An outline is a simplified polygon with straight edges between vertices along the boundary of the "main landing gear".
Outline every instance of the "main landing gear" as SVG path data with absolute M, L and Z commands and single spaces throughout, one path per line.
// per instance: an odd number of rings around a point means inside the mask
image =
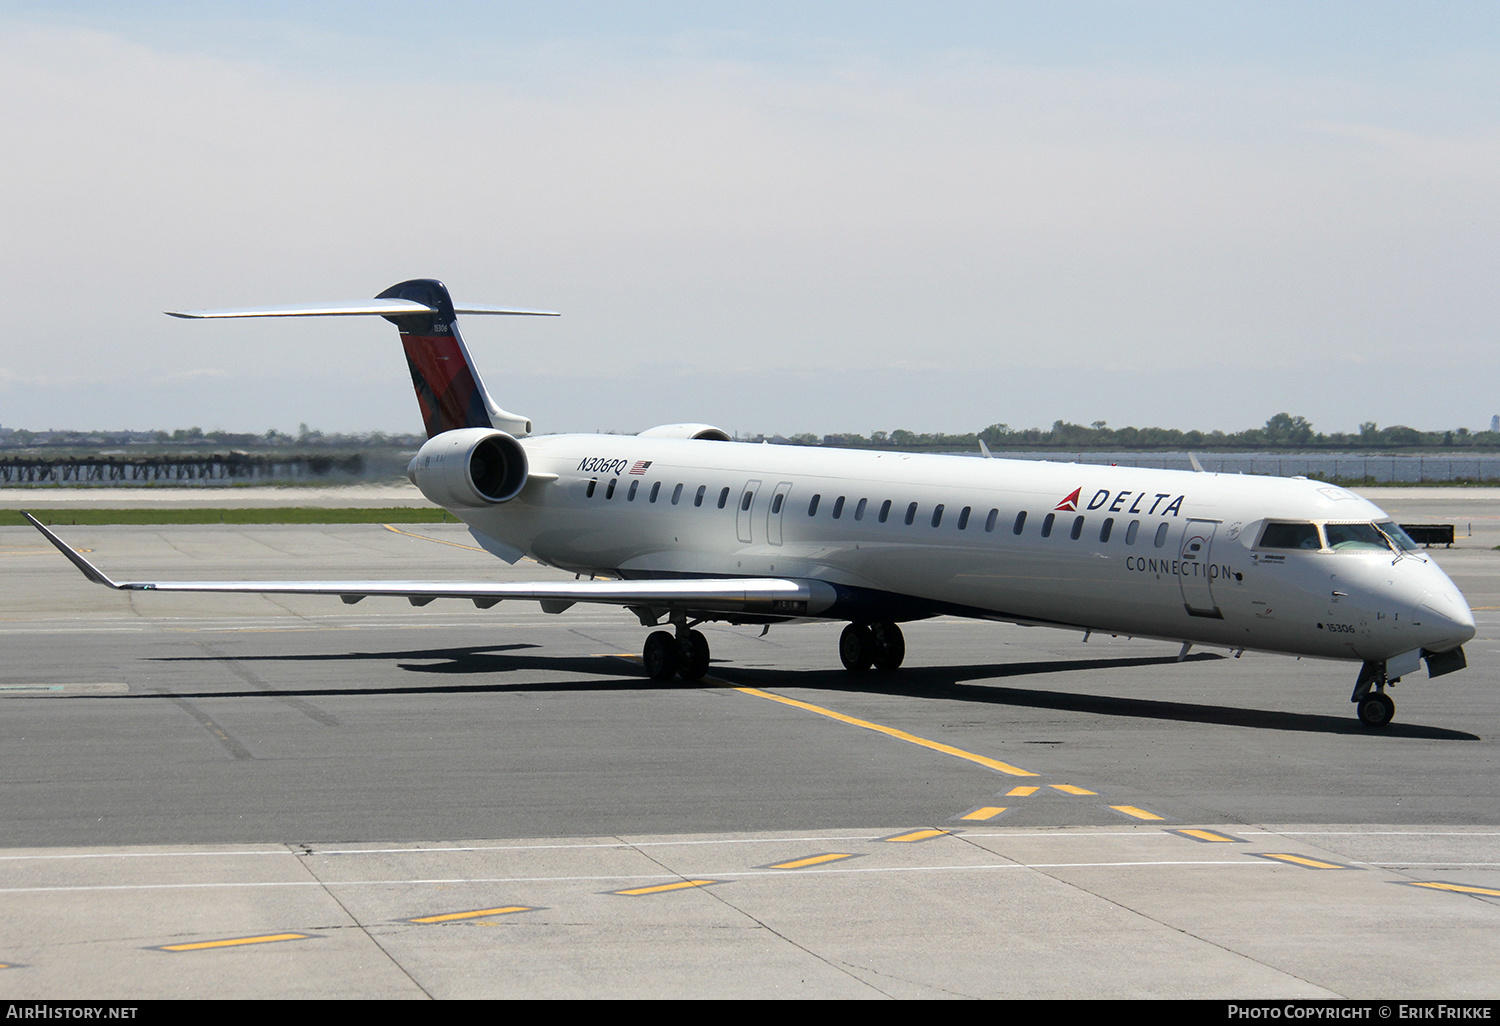
M 643 663 L 650 679 L 665 682 L 678 675 L 685 681 L 700 681 L 709 670 L 710 652 L 707 640 L 701 632 L 690 628 L 684 622 L 676 625 L 676 634 L 657 630 L 647 637 L 643 651 Z
M 1390 723 L 1394 715 L 1394 702 L 1385 692 L 1385 688 L 1396 681 L 1388 681 L 1385 662 L 1366 661 L 1362 667 L 1351 700 L 1355 704 L 1358 717 L 1362 724 L 1369 728 L 1378 729 Z
M 873 666 L 876 670 L 891 671 L 900 667 L 905 657 L 905 646 L 903 634 L 895 623 L 862 624 L 850 623 L 841 634 L 839 645 L 840 658 L 845 668 L 853 672 L 866 671 Z

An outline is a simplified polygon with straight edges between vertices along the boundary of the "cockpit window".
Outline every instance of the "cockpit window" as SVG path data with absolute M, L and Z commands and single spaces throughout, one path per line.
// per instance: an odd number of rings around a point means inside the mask
M 1378 523 L 1374 525 L 1402 551 L 1417 551 L 1420 546 L 1396 523 L 1388 521 Z
M 1385 537 L 1374 525 L 1369 523 L 1353 524 L 1328 523 L 1324 527 L 1330 549 L 1337 551 L 1376 551 L 1389 552 L 1390 546 Z
M 1261 537 L 1260 548 L 1316 550 L 1321 548 L 1321 542 L 1316 525 L 1309 523 L 1272 523 L 1266 525 Z

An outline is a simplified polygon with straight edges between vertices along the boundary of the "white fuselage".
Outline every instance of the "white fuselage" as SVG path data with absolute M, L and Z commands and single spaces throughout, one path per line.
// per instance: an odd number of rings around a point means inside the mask
M 1390 519 L 1366 499 L 1318 481 L 1058 463 L 612 435 L 559 435 L 524 440 L 532 478 L 516 498 L 495 506 L 453 510 L 496 552 L 517 551 L 567 570 L 632 578 L 728 576 L 809 579 L 838 586 L 849 601 L 837 618 L 860 619 L 861 603 L 873 606 L 869 619 L 901 620 L 942 612 L 1330 658 L 1381 660 L 1416 650 L 1445 651 L 1473 636 L 1473 618 L 1463 596 L 1428 555 L 1398 551 L 1256 548 L 1266 521 L 1369 524 Z

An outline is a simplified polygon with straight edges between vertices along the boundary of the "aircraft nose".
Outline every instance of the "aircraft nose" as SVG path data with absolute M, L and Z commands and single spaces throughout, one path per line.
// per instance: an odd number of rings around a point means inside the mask
M 1435 651 L 1448 651 L 1463 644 L 1475 636 L 1475 625 L 1471 609 L 1461 592 L 1445 577 L 1442 587 L 1433 588 L 1427 592 L 1414 610 L 1414 619 L 1422 626 L 1425 648 Z

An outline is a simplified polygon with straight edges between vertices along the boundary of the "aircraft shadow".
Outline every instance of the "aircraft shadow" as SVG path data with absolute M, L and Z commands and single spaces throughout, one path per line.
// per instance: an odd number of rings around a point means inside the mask
M 840 671 L 813 671 L 815 679 L 804 684 L 787 680 L 801 676 L 795 671 L 735 670 L 736 682 L 767 687 L 809 686 L 822 690 L 886 694 L 1083 713 L 1316 733 L 1418 738 L 1437 740 L 1482 740 L 1478 735 L 1446 728 L 1395 722 L 1377 732 L 1367 729 L 1354 717 L 1273 710 L 969 683 L 970 681 L 1102 669 L 1177 664 L 1176 656 L 1153 658 L 1100 659 L 936 667 L 905 668 L 895 674 L 851 676 Z M 1226 657 L 1207 653 L 1188 657 L 1184 662 L 1219 660 Z
M 1448 740 L 1482 740 L 1472 733 L 1397 721 L 1377 733 L 1367 730 L 1353 717 L 1070 692 L 971 682 L 1066 673 L 1218 661 L 1224 656 L 1200 652 L 1180 661 L 1176 656 L 1095 658 L 905 668 L 894 673 L 850 674 L 842 669 L 772 670 L 720 664 L 705 683 L 678 687 L 753 686 L 767 688 L 804 688 L 832 692 L 905 695 L 912 697 L 1083 713 L 1304 732 Z M 378 661 L 408 672 L 458 677 L 497 676 L 530 669 L 566 674 L 576 679 L 547 682 L 456 682 L 450 685 L 284 688 L 231 691 L 172 692 L 182 698 L 407 694 L 614 691 L 654 691 L 664 687 L 633 672 L 623 676 L 614 671 L 620 661 L 600 656 L 549 656 L 524 652 L 541 646 L 519 643 L 425 649 L 283 655 L 236 656 L 227 661 L 291 663 Z M 224 662 L 219 656 L 158 657 L 160 662 Z M 720 669 L 733 679 L 714 679 Z M 157 697 L 139 694 L 119 697 Z

